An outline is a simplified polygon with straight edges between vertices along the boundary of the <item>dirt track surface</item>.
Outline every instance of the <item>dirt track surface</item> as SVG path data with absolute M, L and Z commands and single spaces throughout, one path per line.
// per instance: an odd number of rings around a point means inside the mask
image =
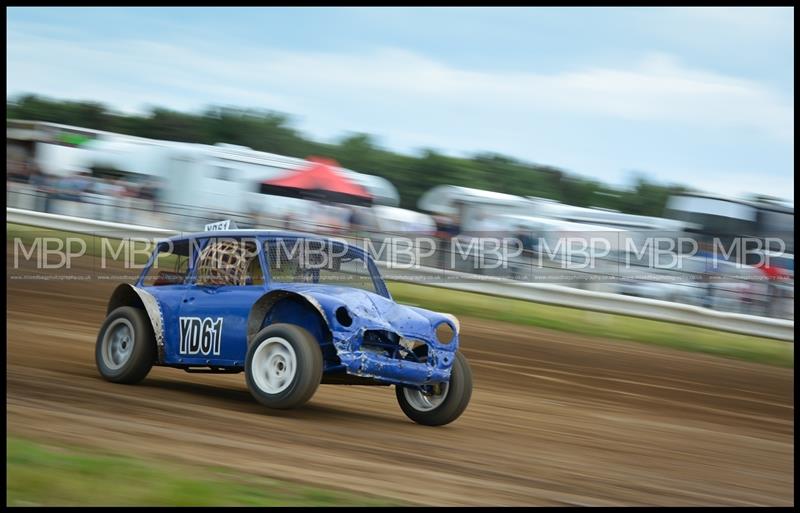
M 401 412 L 391 388 L 323 385 L 306 408 L 288 412 L 269 412 L 251 399 L 242 375 L 193 375 L 177 370 L 156 367 L 142 384 L 130 387 L 102 381 L 94 367 L 94 342 L 113 283 L 8 280 L 7 411 L 9 432 L 33 438 L 87 445 L 119 453 L 229 467 L 252 473 L 431 505 L 793 505 L 793 371 L 626 342 L 587 338 L 551 331 L 462 318 L 462 346 L 473 367 L 475 386 L 471 404 L 461 419 L 443 429 L 414 425 Z

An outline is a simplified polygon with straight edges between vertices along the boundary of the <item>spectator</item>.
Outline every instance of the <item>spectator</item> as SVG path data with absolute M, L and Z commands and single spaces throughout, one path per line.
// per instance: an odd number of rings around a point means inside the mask
M 52 190 L 49 183 L 48 177 L 41 172 L 35 164 L 31 167 L 30 176 L 30 185 L 33 187 L 35 196 L 34 209 L 37 211 L 50 212 Z
M 438 248 L 437 252 L 439 261 L 439 266 L 443 268 L 446 267 L 451 249 L 451 239 L 455 237 L 461 232 L 457 222 L 456 218 L 452 218 L 445 215 L 436 215 L 434 219 L 436 226 L 435 236 L 438 242 Z
M 141 186 L 139 190 L 139 199 L 143 200 L 146 206 L 152 213 L 156 213 L 159 209 L 158 200 L 158 186 L 156 181 L 151 179 Z
M 128 222 L 131 204 L 131 199 L 135 194 L 132 184 L 128 183 L 122 178 L 116 178 L 113 183 L 114 187 L 113 192 L 116 205 L 114 219 L 118 222 Z
M 121 211 L 122 205 L 121 200 L 123 188 L 118 184 L 118 180 L 113 178 L 98 178 L 94 185 L 94 192 L 102 197 L 99 200 L 101 206 L 99 219 L 109 221 L 119 221 L 121 218 Z
M 9 206 L 25 208 L 24 205 L 30 204 L 32 199 L 30 196 L 29 171 L 24 160 L 12 157 L 10 151 L 7 160 L 7 200 Z
M 355 237 L 359 237 L 363 235 L 368 226 L 364 215 L 360 207 L 351 206 L 348 210 L 345 226 L 345 230 Z
M 523 225 L 516 225 L 514 237 L 518 240 L 521 245 L 523 251 L 527 253 L 538 251 L 538 239 L 532 230 L 528 229 Z
M 711 309 L 714 305 L 714 287 L 712 282 L 713 278 L 712 273 L 707 270 L 702 273 L 701 277 L 701 281 L 703 284 L 703 292 L 704 292 L 702 301 L 703 307 Z
M 27 162 L 12 158 L 7 158 L 7 181 L 15 183 L 29 183 L 30 170 Z
M 292 230 L 294 227 L 294 217 L 291 210 L 287 210 L 287 211 L 283 216 L 282 218 L 283 222 L 283 227 L 287 230 Z
M 768 294 L 766 306 L 766 315 L 770 317 L 777 316 L 777 309 L 780 304 L 783 295 L 783 291 L 778 284 L 788 282 L 789 277 L 787 272 L 777 266 L 769 265 L 765 260 L 755 265 L 762 272 L 764 277 L 767 281 L 768 289 Z

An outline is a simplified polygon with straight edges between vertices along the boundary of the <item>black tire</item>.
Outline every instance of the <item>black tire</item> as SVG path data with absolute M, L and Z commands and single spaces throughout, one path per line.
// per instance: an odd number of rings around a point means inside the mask
M 425 411 L 416 408 L 408 399 L 406 389 L 412 393 L 415 389 L 411 387 L 406 387 L 399 385 L 395 386 L 396 395 L 399 405 L 408 418 L 420 424 L 430 426 L 439 426 L 449 424 L 458 418 L 465 410 L 470 400 L 472 391 L 472 374 L 467 359 L 458 351 L 452 368 L 450 381 L 448 387 L 447 394 L 441 404 L 433 409 Z
M 304 328 L 292 324 L 278 323 L 266 327 L 257 333 L 248 349 L 245 364 L 245 375 L 248 388 L 253 396 L 263 405 L 273 409 L 289 409 L 298 407 L 307 402 L 315 393 L 321 382 L 323 369 L 323 359 L 320 347 L 316 339 Z M 294 374 L 284 388 L 277 387 L 274 392 L 265 388 L 264 375 L 268 373 L 263 367 L 259 373 L 260 363 L 253 363 L 258 352 L 258 362 L 263 362 L 259 348 L 264 347 L 261 351 L 267 352 L 266 341 L 275 338 L 281 339 L 290 345 L 294 353 Z M 269 372 L 276 376 L 276 368 L 269 368 Z
M 124 306 L 116 309 L 109 314 L 100 329 L 97 340 L 95 354 L 97 368 L 102 377 L 110 382 L 128 384 L 135 384 L 144 379 L 151 369 L 156 359 L 156 346 L 154 333 L 149 318 L 144 310 L 128 306 Z M 112 342 L 118 336 L 127 339 L 115 346 Z M 120 348 L 124 346 L 124 356 L 119 356 L 123 353 L 112 351 L 112 346 Z

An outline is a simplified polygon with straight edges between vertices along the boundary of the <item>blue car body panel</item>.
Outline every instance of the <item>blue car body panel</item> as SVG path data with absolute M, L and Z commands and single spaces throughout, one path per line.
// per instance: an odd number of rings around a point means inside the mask
M 161 304 L 164 315 L 165 363 L 172 364 L 189 364 L 223 366 L 239 366 L 243 364 L 247 348 L 247 320 L 250 309 L 257 299 L 265 293 L 261 286 L 223 286 L 214 288 L 187 286 L 177 296 L 169 292 L 165 294 L 160 290 L 168 287 L 146 287 L 145 290 L 153 295 Z M 220 354 L 199 354 L 195 356 L 180 355 L 180 318 L 213 319 L 222 319 L 220 347 Z M 172 306 L 165 308 L 169 302 Z
M 190 261 L 185 283 L 175 285 L 144 286 L 143 282 L 156 255 L 158 248 L 134 287 L 153 296 L 158 303 L 163 329 L 163 349 L 160 353 L 161 364 L 181 367 L 204 366 L 224 368 L 243 368 L 249 339 L 259 329 L 273 322 L 287 322 L 304 327 L 318 340 L 323 352 L 326 374 L 346 373 L 390 384 L 421 385 L 448 381 L 459 343 L 457 320 L 450 315 L 398 304 L 393 301 L 372 259 L 358 248 L 350 246 L 351 250 L 361 254 L 368 264 L 376 292 L 351 287 L 313 283 L 282 283 L 271 279 L 263 242 L 273 239 L 327 240 L 310 235 L 257 230 L 249 231 L 206 232 L 168 239 L 171 244 L 194 239 L 200 248 L 208 238 L 233 238 L 244 237 L 256 239 L 265 283 L 257 285 L 202 286 L 194 284 L 194 262 Z M 439 343 L 435 329 L 442 323 L 448 323 L 454 336 L 448 343 Z M 347 310 L 346 322 L 342 323 L 336 314 L 341 307 Z M 424 346 L 424 359 L 417 351 Z M 263 314 L 258 305 L 268 305 Z

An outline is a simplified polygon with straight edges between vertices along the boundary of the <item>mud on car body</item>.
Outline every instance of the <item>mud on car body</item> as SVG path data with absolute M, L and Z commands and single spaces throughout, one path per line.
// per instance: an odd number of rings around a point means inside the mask
M 463 413 L 471 397 L 472 381 L 470 367 L 459 349 L 459 324 L 454 316 L 395 303 L 373 261 L 362 249 L 338 240 L 293 233 L 258 230 L 207 231 L 160 241 L 135 284 L 120 284 L 113 293 L 96 344 L 96 364 L 102 376 L 111 382 L 134 383 L 143 380 L 153 365 L 179 368 L 188 372 L 243 373 L 252 396 L 267 407 L 284 409 L 300 406 L 312 397 L 320 383 L 352 385 L 395 385 L 396 397 L 404 413 L 415 422 L 428 425 L 447 425 Z

